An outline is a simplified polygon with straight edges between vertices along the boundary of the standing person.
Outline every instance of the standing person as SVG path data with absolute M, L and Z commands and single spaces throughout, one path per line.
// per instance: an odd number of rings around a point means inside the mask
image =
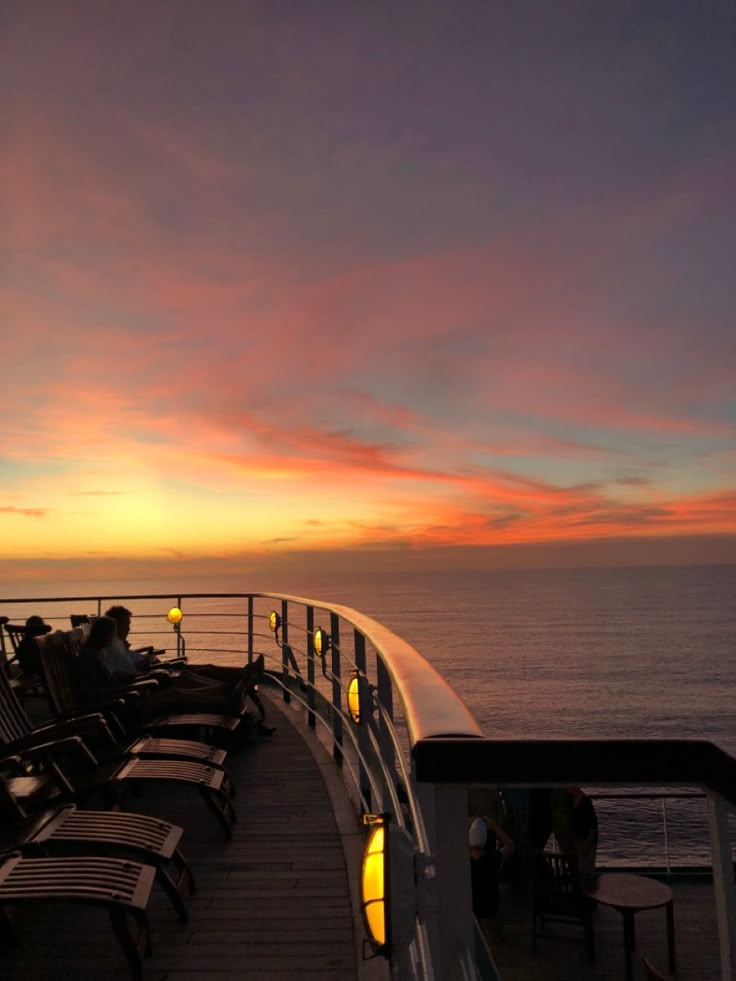
M 502 924 L 499 911 L 499 877 L 502 866 L 506 858 L 513 854 L 514 847 L 510 838 L 497 824 L 487 817 L 476 817 L 470 825 L 468 836 L 470 855 L 472 899 L 473 911 L 490 950 L 502 939 Z
M 570 823 L 574 851 L 576 856 L 578 870 L 583 880 L 592 877 L 595 873 L 595 869 L 598 840 L 598 819 L 592 799 L 580 787 L 570 786 L 568 792 L 571 802 Z

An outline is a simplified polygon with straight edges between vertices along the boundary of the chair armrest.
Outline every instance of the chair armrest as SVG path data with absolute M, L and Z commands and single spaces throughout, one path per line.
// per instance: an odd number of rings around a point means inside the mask
M 32 748 L 42 744 L 47 744 L 51 741 L 63 741 L 71 737 L 79 737 L 84 735 L 103 736 L 112 747 L 117 745 L 106 719 L 101 713 L 93 713 L 56 722 L 40 727 L 12 745 L 19 748 Z
M 38 744 L 30 747 L 19 747 L 16 754 L 24 762 L 30 762 L 43 761 L 49 759 L 53 761 L 53 754 L 57 752 L 72 751 L 87 763 L 96 766 L 99 764 L 96 758 L 86 745 L 80 736 L 70 736 L 60 739 Z

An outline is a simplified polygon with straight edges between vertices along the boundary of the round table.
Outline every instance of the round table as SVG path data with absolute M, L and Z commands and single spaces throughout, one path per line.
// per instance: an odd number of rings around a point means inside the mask
M 624 926 L 625 972 L 626 981 L 633 981 L 632 954 L 635 948 L 635 931 L 634 918 L 636 913 L 643 910 L 665 907 L 666 913 L 669 967 L 673 973 L 676 969 L 674 929 L 673 896 L 670 887 L 656 880 L 641 875 L 618 873 L 608 873 L 596 877 L 583 887 L 583 892 L 594 902 L 611 907 L 622 914 Z

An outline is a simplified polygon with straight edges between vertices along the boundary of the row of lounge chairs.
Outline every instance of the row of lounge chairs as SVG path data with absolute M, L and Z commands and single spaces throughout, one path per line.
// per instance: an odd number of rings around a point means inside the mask
M 234 788 L 226 767 L 227 755 L 239 742 L 241 718 L 199 713 L 164 716 L 133 732 L 129 702 L 145 696 L 140 687 L 118 691 L 108 702 L 82 709 L 75 701 L 71 667 L 85 636 L 81 628 L 36 637 L 41 656 L 41 680 L 53 718 L 34 727 L 21 699 L 29 694 L 18 687 L 5 664 L 0 673 L 0 850 L 0 943 L 13 944 L 12 911 L 15 906 L 59 901 L 105 907 L 133 979 L 143 978 L 143 957 L 152 949 L 146 910 L 153 884 L 158 881 L 169 897 L 180 920 L 188 919 L 184 899 L 195 890 L 194 878 L 180 847 L 182 828 L 153 817 L 127 811 L 128 791 L 152 783 L 189 787 L 212 812 L 223 834 L 229 838 L 235 821 Z

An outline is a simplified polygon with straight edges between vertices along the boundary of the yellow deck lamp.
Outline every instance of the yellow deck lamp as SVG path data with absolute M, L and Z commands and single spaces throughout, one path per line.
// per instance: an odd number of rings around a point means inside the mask
M 282 623 L 280 615 L 274 610 L 272 610 L 269 615 L 269 628 L 274 634 L 276 642 L 278 643 L 278 633 Z
M 178 627 L 181 622 L 183 614 L 181 609 L 177 607 L 172 607 L 167 613 L 167 619 L 169 623 L 176 627 Z
M 331 647 L 331 638 L 323 628 L 318 627 L 313 636 L 313 645 L 315 653 L 320 656 L 323 657 Z
M 394 952 L 406 949 L 414 936 L 417 910 L 417 892 L 413 841 L 405 830 L 391 823 L 389 814 L 365 814 L 363 820 L 369 831 L 364 849 L 361 876 L 361 909 L 369 943 L 376 955 L 390 957 Z
M 360 724 L 361 719 L 360 710 L 360 680 L 359 675 L 356 671 L 349 685 L 347 698 L 348 706 L 348 710 L 353 722 L 357 725 Z

